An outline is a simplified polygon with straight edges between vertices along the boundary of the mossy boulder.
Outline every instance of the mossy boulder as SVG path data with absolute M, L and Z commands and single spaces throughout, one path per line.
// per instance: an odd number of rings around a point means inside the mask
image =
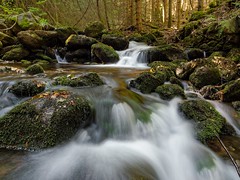
M 26 68 L 26 73 L 30 74 L 31 75 L 39 74 L 40 73 L 44 73 L 44 70 L 42 66 L 38 64 L 34 64 Z
M 36 80 L 21 80 L 10 87 L 9 91 L 17 96 L 22 97 L 28 97 L 33 96 L 42 92 L 45 90 L 45 86 L 46 86 L 45 82 L 40 81 Z
M 205 99 L 218 100 L 220 100 L 220 98 L 218 94 L 216 93 L 221 90 L 221 86 L 218 86 L 208 85 L 203 87 L 202 87 L 199 92 Z
M 221 83 L 221 76 L 219 70 L 217 68 L 205 66 L 203 66 L 198 68 L 190 75 L 189 79 L 192 84 L 197 88 L 202 88 L 203 86 L 210 85 L 216 85 Z
M 109 34 L 106 34 L 102 35 L 102 40 L 101 38 L 102 43 L 106 44 L 112 47 L 116 50 L 121 51 L 119 50 L 124 50 L 128 48 L 129 42 L 127 39 L 127 38 L 124 37 L 119 35 Z
M 225 118 L 222 117 L 215 109 L 210 103 L 204 100 L 189 100 L 182 102 L 180 105 L 180 111 L 184 114 L 186 118 L 194 121 L 194 127 L 196 131 L 197 138 L 203 142 L 205 142 L 216 137 L 220 135 L 222 129 L 226 122 Z
M 19 61 L 23 59 L 29 55 L 29 51 L 22 47 L 18 47 L 14 48 L 8 51 L 3 55 L 2 59 L 5 60 L 14 60 Z
M 190 49 L 186 49 L 185 52 L 188 59 L 189 60 L 191 60 L 199 58 L 204 58 L 205 54 L 204 51 L 198 48 L 188 48 Z
M 96 43 L 98 44 L 93 44 L 91 48 L 92 60 L 93 61 L 99 63 L 114 63 L 118 62 L 119 58 L 119 56 L 114 49 L 110 46 L 106 45 L 102 43 Z
M 43 38 L 42 38 L 33 31 L 29 31 L 31 30 L 27 31 L 20 31 L 17 35 L 17 37 L 20 43 L 27 47 L 31 49 L 37 49 L 41 48 L 44 44 L 44 42 Z
M 138 89 L 140 92 L 145 93 L 149 93 L 154 92 L 156 88 L 164 83 L 164 79 L 159 77 L 155 77 L 152 73 L 148 72 L 144 72 L 146 73 L 141 73 L 135 80 L 131 80 L 129 85 L 130 87 Z
M 46 148 L 54 146 L 64 142 L 68 140 L 81 128 L 85 127 L 91 123 L 92 107 L 88 100 L 81 96 L 73 94 L 69 92 L 65 91 L 56 91 L 52 92 L 46 92 L 42 94 L 37 95 L 27 101 L 22 103 L 18 105 L 5 115 L 0 118 L 0 143 L 1 147 L 6 147 L 32 149 Z
M 188 22 L 187 24 L 183 26 L 183 28 L 179 30 L 178 37 L 180 39 L 184 39 L 184 38 L 189 36 L 192 32 L 193 31 L 199 27 L 200 23 L 199 21 L 191 21 L 193 22 Z
M 146 50 L 148 59 L 147 57 L 149 63 L 156 61 L 172 61 L 180 59 L 186 59 L 186 58 L 185 54 L 184 54 L 182 49 L 179 48 L 172 45 L 163 45 L 165 46 L 154 47 L 147 50 Z
M 172 77 L 171 76 L 169 80 L 171 84 L 175 84 L 180 86 L 180 87 L 184 88 L 184 87 L 181 81 L 177 78 L 173 76 Z
M 3 44 L 0 40 L 0 51 L 3 47 Z
M 229 82 L 225 84 L 223 89 L 222 90 L 218 92 L 218 94 L 220 97 L 220 98 L 223 102 L 227 102 L 238 101 L 240 100 L 240 79 L 236 79 L 238 80 L 234 80 Z
M 21 63 L 23 67 L 27 67 L 31 65 L 33 63 L 31 61 L 25 60 L 21 60 Z
M 233 108 L 237 111 L 240 111 L 240 101 L 236 101 L 232 102 L 232 104 Z
M 104 33 L 103 32 L 105 29 L 104 25 L 100 22 L 96 21 L 97 22 L 93 22 L 89 24 L 88 24 L 84 31 L 85 35 L 90 37 L 97 38 L 102 37 L 100 36 Z
M 32 32 L 39 36 L 42 40 L 43 42 L 43 46 L 52 47 L 56 47 L 54 46 L 60 45 L 59 35 L 57 31 L 51 30 L 52 31 L 42 30 L 36 30 L 32 31 Z
M 183 88 L 176 84 L 165 84 L 158 86 L 155 90 L 155 91 L 160 97 L 161 98 L 165 100 L 170 100 L 175 97 L 180 97 L 185 98 L 185 96 Z
M 82 49 L 78 49 L 73 51 L 69 51 L 66 53 L 64 57 L 67 61 L 68 62 L 74 62 L 81 63 L 90 62 L 91 58 L 91 51 L 90 49 L 86 49 L 80 48 Z
M 2 46 L 7 46 L 11 45 L 16 44 L 16 38 L 14 38 L 2 32 L 0 32 L 0 40 L 2 44 Z
M 176 76 L 181 79 L 186 80 L 188 80 L 190 75 L 192 74 L 197 67 L 198 66 L 198 62 L 196 61 L 189 61 L 191 62 L 184 63 L 177 67 L 176 70 Z
M 83 48 L 88 48 L 90 49 L 93 44 L 97 43 L 97 40 L 94 38 L 88 37 L 84 35 L 79 35 L 73 34 L 69 36 L 65 43 L 65 44 L 69 51 L 70 50 L 75 50 Z
M 101 79 L 97 73 L 88 73 L 86 74 L 82 74 L 78 76 L 71 75 L 67 75 L 56 77 L 54 80 L 53 85 L 71 86 L 72 87 L 81 87 L 86 86 L 90 87 L 103 85 L 104 83 Z
M 233 48 L 228 52 L 227 57 L 228 58 L 229 58 L 235 62 L 236 63 L 240 63 L 240 48 Z

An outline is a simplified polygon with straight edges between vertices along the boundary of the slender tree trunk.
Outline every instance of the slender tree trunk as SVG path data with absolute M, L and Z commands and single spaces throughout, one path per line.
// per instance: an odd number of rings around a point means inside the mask
M 198 11 L 202 11 L 203 9 L 203 0 L 198 0 Z
M 155 15 L 156 11 L 155 13 L 156 8 L 155 10 L 156 5 L 155 2 L 156 4 L 155 0 L 152 0 L 151 13 L 151 22 L 154 22 L 156 19 L 156 13 Z
M 181 28 L 180 27 L 181 19 L 181 8 L 182 10 L 181 5 L 181 0 L 177 0 L 177 29 Z
M 168 5 L 168 1 L 167 0 L 163 0 L 163 6 L 164 14 L 163 12 L 164 18 L 164 22 L 165 26 L 167 22 L 167 14 L 168 10 L 167 9 Z
M 171 28 L 172 24 L 172 0 L 169 0 L 168 13 L 168 28 Z
M 135 0 L 136 4 L 136 26 L 138 31 L 141 31 L 142 29 L 142 1 L 140 0 Z
M 100 7 L 99 0 L 96 0 L 97 8 L 97 13 L 99 21 L 103 22 L 102 21 L 102 20 L 100 12 Z
M 107 14 L 108 10 L 106 2 L 106 0 L 103 0 L 105 13 L 106 25 L 107 23 L 108 30 L 110 30 L 110 26 L 109 22 L 108 13 Z

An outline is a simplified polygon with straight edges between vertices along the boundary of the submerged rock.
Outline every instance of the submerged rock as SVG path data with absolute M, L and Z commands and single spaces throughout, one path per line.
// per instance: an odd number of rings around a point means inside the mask
M 164 84 L 162 85 L 157 87 L 155 90 L 156 93 L 159 94 L 160 98 L 164 99 L 165 100 L 170 100 L 175 97 L 180 97 L 185 98 L 185 96 L 183 88 L 176 84 Z
M 45 148 L 54 146 L 65 141 L 69 139 L 81 128 L 85 127 L 91 122 L 92 108 L 89 102 L 84 97 L 77 95 L 71 93 L 66 91 L 55 91 L 53 92 L 47 92 L 36 96 L 18 105 L 5 115 L 0 118 L 0 145 L 3 147 L 13 147 L 31 149 Z
M 97 73 L 86 73 L 88 74 L 83 74 L 79 76 L 67 75 L 61 76 L 54 79 L 53 85 L 59 85 L 75 87 L 79 87 L 86 86 L 90 87 L 103 85 L 104 83 L 101 79 Z
M 21 81 L 20 81 L 10 87 L 9 91 L 17 96 L 24 97 L 28 97 L 33 96 L 42 92 L 45 90 L 45 83 L 41 81 L 33 80 L 23 80 Z
M 218 136 L 222 133 L 226 134 L 225 128 L 228 124 L 226 122 L 225 118 L 222 117 L 215 109 L 210 103 L 204 100 L 189 100 L 182 102 L 180 105 L 180 110 L 185 116 L 187 118 L 194 121 L 194 127 L 196 131 L 197 138 L 203 142 L 205 142 Z M 230 132 L 233 133 L 235 132 Z
M 106 45 L 102 43 L 96 43 L 98 44 L 93 44 L 91 50 L 92 55 L 92 59 L 94 62 L 101 63 L 114 63 L 118 62 L 119 58 L 119 56 L 114 49 L 110 46 Z

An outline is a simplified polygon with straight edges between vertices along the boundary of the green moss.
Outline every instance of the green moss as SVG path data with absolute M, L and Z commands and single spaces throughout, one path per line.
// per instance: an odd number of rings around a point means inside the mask
M 175 84 L 180 86 L 181 88 L 185 88 L 184 87 L 182 83 L 178 78 L 174 77 L 170 77 L 170 80 L 169 80 L 171 84 Z
M 27 67 L 32 64 L 30 61 L 26 60 L 21 60 L 22 66 Z
M 42 73 L 44 73 L 44 70 L 41 65 L 37 64 L 34 64 L 26 68 L 26 73 L 30 74 L 31 75 Z
M 90 22 L 92 23 L 88 24 L 84 31 L 84 32 L 87 36 L 97 38 L 102 36 L 100 35 L 102 35 L 105 28 L 103 24 L 100 22 L 96 21 L 94 22 Z
M 189 21 L 196 21 L 205 17 L 206 16 L 206 12 L 202 11 L 197 11 L 193 13 L 190 18 Z
M 220 94 L 221 96 L 221 100 L 225 102 L 229 102 L 236 101 L 240 100 L 240 79 L 235 80 L 231 81 L 224 85 L 224 89 L 222 90 Z
M 0 40 L 0 51 L 3 47 L 3 44 Z
M 155 90 L 155 92 L 158 93 L 161 98 L 165 100 L 169 100 L 175 97 L 180 97 L 185 98 L 184 90 L 178 85 L 174 84 L 164 84 L 160 86 L 158 86 Z
M 53 85 L 71 86 L 72 87 L 90 86 L 99 86 L 104 84 L 104 83 L 101 79 L 97 73 L 87 73 L 89 74 L 85 74 L 78 77 L 71 75 L 66 75 L 55 78 Z
M 4 60 L 14 60 L 19 61 L 29 55 L 29 52 L 25 49 L 22 47 L 16 47 L 18 48 L 14 48 L 7 52 L 6 52 L 2 58 Z
M 221 130 L 224 125 L 226 121 L 215 109 L 209 102 L 202 100 L 188 100 L 180 104 L 180 111 L 182 111 L 187 118 L 193 120 L 195 123 L 195 127 L 198 139 L 202 141 L 203 142 L 205 142 L 216 137 L 217 136 L 221 133 Z

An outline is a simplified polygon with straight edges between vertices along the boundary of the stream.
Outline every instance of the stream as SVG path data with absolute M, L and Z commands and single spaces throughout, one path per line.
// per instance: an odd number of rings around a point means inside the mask
M 179 98 L 175 98 L 170 101 L 166 101 L 161 99 L 154 93 L 147 95 L 136 91 L 143 101 L 137 102 L 132 98 L 125 96 L 118 90 L 129 91 L 126 87 L 130 79 L 136 78 L 138 74 L 148 69 L 143 51 L 151 47 L 138 43 L 132 42 L 127 50 L 119 52 L 120 60 L 117 64 L 109 65 L 89 65 L 69 64 L 62 60 L 55 66 L 46 71 L 47 77 L 34 77 L 26 75 L 21 76 L 9 74 L 0 77 L 0 115 L 2 116 L 17 104 L 26 100 L 16 97 L 7 91 L 8 89 L 16 80 L 29 78 L 42 79 L 50 83 L 46 89 L 69 89 L 74 92 L 84 96 L 92 102 L 95 108 L 95 123 L 85 129 L 81 129 L 70 141 L 55 147 L 37 152 L 15 151 L 0 149 L 0 179 L 15 180 L 108 180 L 238 180 L 239 178 L 233 166 L 222 150 L 207 147 L 195 139 L 193 126 L 190 121 L 185 119 L 178 111 L 178 103 L 183 100 Z M 71 88 L 60 86 L 54 87 L 50 85 L 51 79 L 59 75 L 66 74 L 78 74 L 83 72 L 97 72 L 101 77 L 105 81 L 106 85 L 90 88 Z M 217 102 L 211 102 L 236 130 L 239 136 L 240 134 L 239 124 L 234 116 L 235 111 L 226 104 L 221 104 Z M 223 140 L 233 153 L 234 159 L 240 159 L 240 142 L 239 137 L 226 137 Z M 191 92 L 185 87 L 186 94 Z M 198 93 L 198 98 L 202 98 Z

